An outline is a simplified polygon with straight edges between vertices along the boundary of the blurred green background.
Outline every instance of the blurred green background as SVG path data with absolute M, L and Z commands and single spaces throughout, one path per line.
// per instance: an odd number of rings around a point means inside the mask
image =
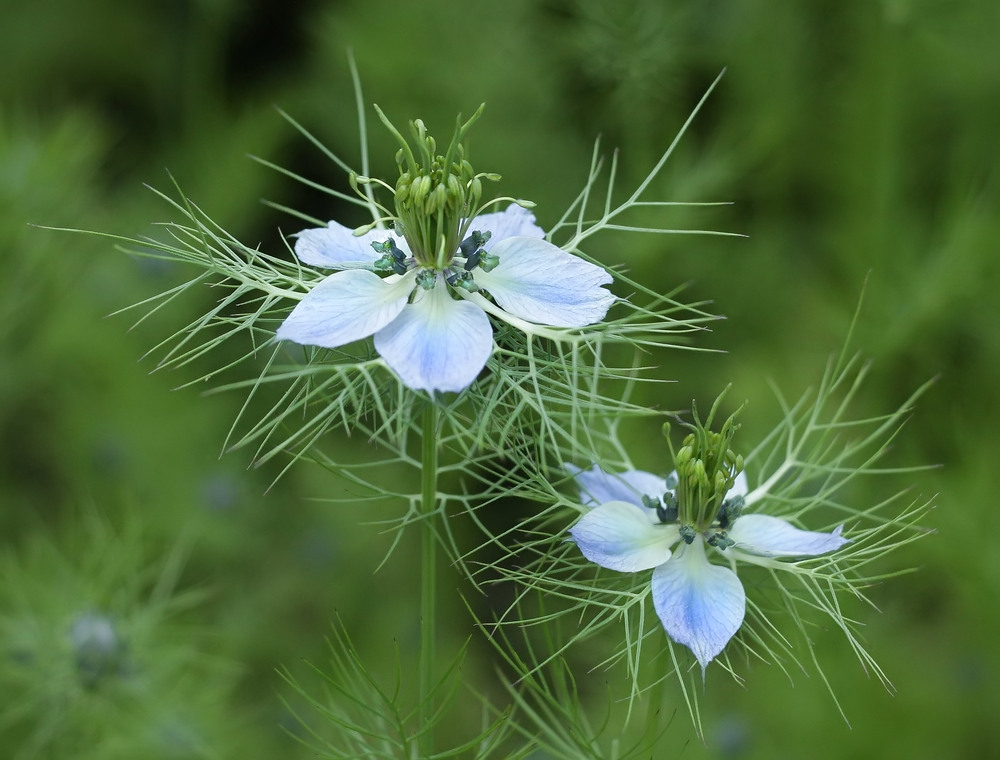
M 346 49 L 354 48 L 368 103 L 375 101 L 398 123 L 421 116 L 438 135 L 484 100 L 488 110 L 472 134 L 477 166 L 504 174 L 503 192 L 536 200 L 541 225 L 552 225 L 582 185 L 595 136 L 622 153 L 621 188 L 632 186 L 656 160 L 712 80 L 726 67 L 722 82 L 653 190 L 661 200 L 732 201 L 734 205 L 676 212 L 676 226 L 744 232 L 746 239 L 690 236 L 600 237 L 588 251 L 664 291 L 687 281 L 689 299 L 710 299 L 726 317 L 702 343 L 730 353 L 662 355 L 663 376 L 680 379 L 658 403 L 670 409 L 712 399 L 729 380 L 749 399 L 747 442 L 778 420 L 767 379 L 793 396 L 818 379 L 827 356 L 840 348 L 863 288 L 866 292 L 854 345 L 877 362 L 859 411 L 890 411 L 927 377 L 940 376 L 891 451 L 892 465 L 939 464 L 940 468 L 894 482 L 940 498 L 927 523 L 937 531 L 893 560 L 920 571 L 870 590 L 881 612 L 865 611 L 866 640 L 899 692 L 887 694 L 832 631 L 818 636 L 817 648 L 852 725 L 845 725 L 817 679 L 755 664 L 744 688 L 712 673 L 704 700 L 706 745 L 693 738 L 681 705 L 656 757 L 1000 757 L 996 730 L 1000 557 L 991 539 L 1000 529 L 994 497 L 999 416 L 993 397 L 1000 365 L 998 136 L 1000 132 L 1000 5 L 990 0 L 900 0 L 794 3 L 597 0 L 270 2 L 243 0 L 0 0 L 0 523 L 1 567 L 0 757 L 310 757 L 284 731 L 296 731 L 275 668 L 323 661 L 330 621 L 339 614 L 374 650 L 412 645 L 417 623 L 409 547 L 374 575 L 388 539 L 363 522 L 392 516 L 392 510 L 324 505 L 313 497 L 344 495 L 343 486 L 308 465 L 295 468 L 268 491 L 279 466 L 249 469 L 251 452 L 220 453 L 243 397 L 174 389 L 223 361 L 222 355 L 164 374 L 143 353 L 209 307 L 212 293 L 192 294 L 132 331 L 133 316 L 104 317 L 177 283 L 188 273 L 126 257 L 104 239 L 40 230 L 31 223 L 143 236 L 172 214 L 142 183 L 170 190 L 167 168 L 190 197 L 241 240 L 274 252 L 300 224 L 260 203 L 264 197 L 324 218 L 346 218 L 343 207 L 247 159 L 249 152 L 341 189 L 340 173 L 274 112 L 277 104 L 351 161 L 359 147 Z M 74 702 L 67 639 L 89 615 L 106 616 L 128 647 L 115 667 L 144 675 L 128 694 Z M 392 170 L 392 141 L 373 127 L 376 174 Z M 471 626 L 453 601 L 448 627 L 459 641 Z M 639 452 L 660 443 L 652 429 L 633 443 Z M 251 376 L 249 365 L 224 379 Z

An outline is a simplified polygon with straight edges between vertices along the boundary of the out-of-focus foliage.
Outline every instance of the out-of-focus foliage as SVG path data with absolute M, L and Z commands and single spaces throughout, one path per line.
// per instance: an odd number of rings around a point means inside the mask
M 107 611 L 128 637 L 128 620 L 155 621 L 128 651 L 135 670 L 170 680 L 162 695 L 90 725 L 85 750 L 97 757 L 131 756 L 145 721 L 179 707 L 198 709 L 200 744 L 177 742 L 162 757 L 309 757 L 285 732 L 301 730 L 277 695 L 289 693 L 274 669 L 323 659 L 329 622 L 339 615 L 362 651 L 415 650 L 414 549 L 405 544 L 375 573 L 389 540 L 370 522 L 395 516 L 387 507 L 328 505 L 309 497 L 345 496 L 345 486 L 316 468 L 296 467 L 269 488 L 281 464 L 247 471 L 248 453 L 219 454 L 243 397 L 173 389 L 225 361 L 150 375 L 156 360 L 135 361 L 164 336 L 211 307 L 212 293 L 192 294 L 130 332 L 129 318 L 105 316 L 180 281 L 185 274 L 128 258 L 98 238 L 45 231 L 30 223 L 143 235 L 171 213 L 142 183 L 170 189 L 166 166 L 190 197 L 240 239 L 279 255 L 298 222 L 260 203 L 262 196 L 318 217 L 347 219 L 347 209 L 247 159 L 250 152 L 324 183 L 338 182 L 339 172 L 273 111 L 276 103 L 342 155 L 356 155 L 358 138 L 345 50 L 353 47 L 366 91 L 395 121 L 418 117 L 441 129 L 485 100 L 488 107 L 473 136 L 476 165 L 504 174 L 503 192 L 534 199 L 541 224 L 553 223 L 584 182 L 593 139 L 621 152 L 623 187 L 646 171 L 722 67 L 728 72 L 661 179 L 656 196 L 693 201 L 732 200 L 733 206 L 677 211 L 676 226 L 745 232 L 749 239 L 678 236 L 595 240 L 591 255 L 630 261 L 631 275 L 663 291 L 690 280 L 689 293 L 727 316 L 701 343 L 730 353 L 663 356 L 661 376 L 680 380 L 644 400 L 671 409 L 712 398 L 731 380 L 735 397 L 748 397 L 746 437 L 763 434 L 779 417 L 767 381 L 796 397 L 840 345 L 859 297 L 865 291 L 855 344 L 878 363 L 862 402 L 870 413 L 893 409 L 929 376 L 941 375 L 896 444 L 891 464 L 941 463 L 918 480 L 916 491 L 941 494 L 931 536 L 906 552 L 919 572 L 870 591 L 883 614 L 864 611 L 868 644 L 899 691 L 892 696 L 863 674 L 834 631 L 816 630 L 814 644 L 853 726 L 849 731 L 820 686 L 754 663 L 745 691 L 710 672 L 703 707 L 707 746 L 691 742 L 688 724 L 678 719 L 661 738 L 663 757 L 683 746 L 691 757 L 989 757 L 1000 751 L 989 717 L 997 712 L 999 556 L 989 545 L 1000 526 L 994 505 L 997 414 L 991 397 L 1000 368 L 998 166 L 1000 5 L 986 0 L 929 0 L 803 4 L 570 0 L 408 4 L 393 0 L 287 4 L 200 0 L 173 3 L 45 0 L 0 7 L 0 416 L 0 551 L 4 553 L 0 615 L 0 757 L 72 757 L 62 746 L 37 738 L 75 729 L 69 705 L 34 716 L 8 708 L 44 693 L 25 681 L 25 655 L 8 632 L 69 652 L 79 614 Z M 157 607 L 136 576 L 164 566 L 182 545 L 187 558 Z M 458 601 L 443 593 L 443 643 L 464 641 L 472 626 Z M 373 128 L 374 174 L 391 174 L 393 141 Z M 574 672 L 580 693 L 601 696 L 604 671 L 587 672 Z M 213 697 L 210 709 L 180 701 L 191 678 Z M 472 643 L 468 674 L 491 674 L 487 648 Z M 632 430 L 634 453 L 660 432 Z M 84 528 L 95 509 L 110 534 Z M 250 377 L 256 368 L 244 364 L 219 380 Z M 662 471 L 653 454 L 637 466 Z

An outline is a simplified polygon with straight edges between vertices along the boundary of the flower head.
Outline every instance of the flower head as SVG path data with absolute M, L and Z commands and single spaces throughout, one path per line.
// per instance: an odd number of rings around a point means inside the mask
M 400 176 L 393 190 L 395 208 L 370 229 L 355 231 L 331 221 L 326 228 L 308 229 L 298 233 L 294 252 L 303 263 L 336 270 L 311 289 L 278 329 L 277 338 L 307 345 L 336 348 L 372 335 L 377 352 L 408 388 L 431 391 L 460 391 L 473 382 L 493 352 L 493 329 L 486 311 L 499 318 L 564 328 L 581 327 L 601 321 L 615 298 L 604 286 L 613 280 L 606 271 L 546 241 L 531 212 L 516 203 L 501 212 L 481 213 L 482 179 L 499 179 L 495 174 L 476 174 L 465 157 L 461 138 L 476 117 L 459 126 L 444 156 L 418 119 L 411 124 L 417 148 L 416 153 L 383 117 L 403 147 L 397 154 Z
M 697 421 L 674 458 L 676 470 L 665 479 L 636 469 L 612 475 L 596 467 L 574 473 L 584 506 L 591 507 L 569 531 L 584 557 L 600 566 L 621 572 L 653 571 L 650 585 L 654 608 L 670 638 L 690 648 L 703 670 L 724 648 L 743 623 L 746 607 L 745 590 L 735 570 L 740 562 L 789 568 L 776 558 L 807 557 L 833 552 L 847 543 L 839 527 L 831 533 L 805 531 L 780 518 L 762 514 L 744 514 L 748 492 L 742 458 L 728 447 L 736 427 L 732 416 L 717 434 L 707 430 Z

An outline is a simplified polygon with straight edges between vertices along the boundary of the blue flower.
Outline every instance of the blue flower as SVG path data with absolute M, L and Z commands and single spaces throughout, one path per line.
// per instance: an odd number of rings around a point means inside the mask
M 661 478 L 646 472 L 634 470 L 611 476 L 596 466 L 587 471 L 574 471 L 584 506 L 591 507 L 569 531 L 584 557 L 604 568 L 628 573 L 652 570 L 651 591 L 654 608 L 668 635 L 676 642 L 690 648 L 703 670 L 723 649 L 743 624 L 746 606 L 745 591 L 734 569 L 739 561 L 788 569 L 793 567 L 774 558 L 809 557 L 835 551 L 850 541 L 841 536 L 842 525 L 830 533 L 804 531 L 779 518 L 760 514 L 741 514 L 747 495 L 747 480 L 741 471 L 722 503 L 713 526 L 699 530 L 677 520 L 676 507 L 672 514 L 670 504 L 676 504 L 677 477 Z M 709 557 L 724 558 L 728 566 L 712 563 Z
M 474 381 L 494 350 L 493 329 L 486 311 L 524 329 L 526 323 L 565 328 L 582 327 L 601 321 L 615 299 L 605 286 L 613 280 L 605 270 L 544 241 L 544 231 L 535 224 L 533 213 L 513 204 L 506 211 L 479 215 L 461 226 L 471 233 L 456 250 L 443 257 L 415 256 L 404 238 L 384 230 L 373 230 L 361 235 L 333 221 L 325 228 L 307 229 L 298 234 L 294 252 L 303 263 L 336 271 L 315 285 L 280 326 L 276 337 L 306 345 L 336 348 L 374 335 L 374 348 L 408 388 L 429 391 L 461 391 Z

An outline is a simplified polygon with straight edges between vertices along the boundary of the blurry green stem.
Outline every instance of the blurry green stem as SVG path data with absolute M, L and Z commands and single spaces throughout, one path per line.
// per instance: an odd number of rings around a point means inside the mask
M 657 733 L 662 730 L 662 718 L 661 711 L 664 701 L 664 696 L 666 676 L 661 674 L 648 690 L 647 697 L 648 699 L 644 738 L 652 747 L 658 738 Z M 667 660 L 670 656 L 667 650 L 669 646 L 665 636 L 659 635 L 659 641 L 660 657 L 655 659 Z M 662 667 L 666 667 L 666 661 Z
M 436 543 L 433 515 L 437 508 L 437 486 L 438 452 L 436 431 L 437 423 L 437 407 L 432 399 L 424 409 L 421 445 L 422 449 L 421 546 L 421 608 L 419 664 L 420 732 L 420 743 L 423 756 L 430 756 L 433 752 L 433 735 L 432 724 L 434 713 L 433 694 L 435 673 Z

